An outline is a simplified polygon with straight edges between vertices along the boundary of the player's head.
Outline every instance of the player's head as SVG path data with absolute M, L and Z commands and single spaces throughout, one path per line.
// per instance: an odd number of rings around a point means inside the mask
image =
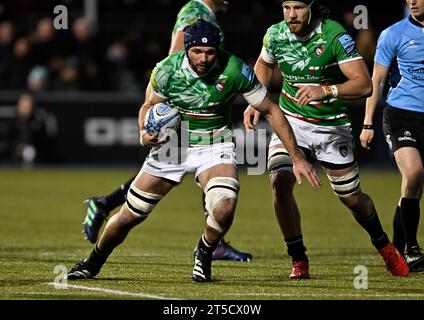
M 315 17 L 319 14 L 319 0 L 305 0 L 287 1 L 283 0 L 282 5 L 283 6 L 284 18 L 291 32 L 297 34 L 302 34 L 310 25 L 313 21 Z
M 420 21 L 424 21 L 424 0 L 406 0 L 407 5 L 413 17 Z
M 188 26 L 184 30 L 185 33 L 184 38 L 184 43 L 186 54 L 189 60 L 191 67 L 199 74 L 207 73 L 215 61 L 219 50 L 220 42 L 220 37 L 219 30 L 212 24 L 203 20 L 198 20 L 198 21 Z
M 203 46 L 214 47 L 219 49 L 221 39 L 219 29 L 211 23 L 204 20 L 199 20 L 194 23 L 184 28 L 184 42 L 185 50 L 188 51 L 191 47 L 198 46 Z

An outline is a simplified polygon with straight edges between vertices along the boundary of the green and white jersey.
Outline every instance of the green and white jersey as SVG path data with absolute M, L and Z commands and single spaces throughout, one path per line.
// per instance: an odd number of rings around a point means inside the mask
M 330 126 L 345 124 L 350 122 L 346 102 L 332 97 L 322 101 L 313 101 L 305 106 L 299 106 L 295 97 L 298 88 L 304 85 L 325 85 L 345 82 L 345 78 L 338 65 L 351 61 L 362 59 L 354 41 L 340 24 L 330 19 L 324 19 L 318 23 L 314 31 L 305 38 L 300 38 L 291 33 L 285 20 L 272 26 L 268 29 L 264 38 L 261 56 L 266 63 L 278 63 L 283 79 L 282 91 L 279 102 L 280 106 L 286 114 L 318 125 Z
M 266 90 L 257 79 L 252 69 L 241 60 L 227 51 L 220 50 L 216 62 L 209 72 L 201 77 L 190 67 L 185 51 L 181 51 L 174 53 L 157 64 L 152 73 L 150 84 L 156 95 L 171 102 L 180 112 L 183 120 L 188 122 L 190 144 L 208 144 L 229 139 L 232 135 L 231 126 L 231 110 L 232 104 L 238 93 L 242 94 L 249 103 L 259 105 L 266 96 Z
M 191 0 L 182 7 L 177 16 L 177 19 L 173 29 L 172 38 L 177 31 L 182 31 L 185 27 L 192 24 L 197 21 L 201 19 L 211 23 L 217 27 L 220 31 L 221 43 L 221 48 L 223 48 L 224 40 L 224 34 L 222 29 L 219 25 L 215 14 L 208 5 L 201 0 Z

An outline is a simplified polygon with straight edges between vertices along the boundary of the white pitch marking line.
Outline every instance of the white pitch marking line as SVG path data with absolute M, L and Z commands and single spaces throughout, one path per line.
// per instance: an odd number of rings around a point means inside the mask
M 158 295 L 147 294 L 143 293 L 136 293 L 118 290 L 101 288 L 95 287 L 90 287 L 86 286 L 76 285 L 66 284 L 68 285 L 64 285 L 64 287 L 78 289 L 92 291 L 100 292 L 115 295 L 131 296 L 147 298 L 162 300 L 180 300 L 176 298 L 174 298 L 166 297 Z M 48 285 L 53 285 L 58 285 L 52 282 L 49 282 Z
M 423 297 L 424 294 L 370 294 L 350 293 L 342 294 L 344 293 L 336 294 L 286 294 L 274 293 L 276 294 L 270 293 L 229 293 L 228 296 L 268 296 L 291 297 L 324 297 L 322 296 L 329 297 L 341 297 L 345 296 L 358 297 Z

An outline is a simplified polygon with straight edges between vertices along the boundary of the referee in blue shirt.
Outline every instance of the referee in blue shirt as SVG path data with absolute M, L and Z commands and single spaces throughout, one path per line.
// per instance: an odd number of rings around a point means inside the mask
M 424 256 L 419 247 L 417 240 L 417 233 L 420 215 L 419 203 L 422 195 L 424 182 L 424 169 L 423 165 L 424 153 L 424 0 L 405 0 L 410 12 L 410 16 L 384 30 L 381 34 L 378 41 L 372 78 L 373 86 L 373 95 L 366 100 L 366 112 L 360 137 L 361 145 L 368 150 L 374 137 L 373 122 L 373 116 L 377 103 L 380 98 L 388 75 L 390 83 L 390 88 L 386 102 L 388 106 L 384 110 L 383 130 L 388 144 L 393 154 L 402 177 L 401 198 L 397 206 L 393 222 L 394 229 L 393 236 L 393 243 L 401 253 L 405 252 L 405 258 L 411 272 L 424 272 Z

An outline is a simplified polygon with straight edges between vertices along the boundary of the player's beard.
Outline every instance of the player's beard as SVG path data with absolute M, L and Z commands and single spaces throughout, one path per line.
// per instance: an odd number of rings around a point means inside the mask
M 210 70 L 213 64 L 213 62 L 194 64 L 189 58 L 189 62 L 191 67 L 198 75 L 202 75 L 207 74 Z
M 291 32 L 297 35 L 302 33 L 307 27 L 307 25 L 297 20 L 292 21 L 294 22 L 288 22 L 288 26 L 290 31 Z
M 294 34 L 299 37 L 304 37 L 311 33 L 314 28 L 316 24 L 317 20 L 313 19 L 309 24 L 307 20 L 303 22 L 302 21 L 295 19 L 292 21 L 288 21 L 287 24 L 289 28 L 290 32 Z
M 285 20 L 291 33 L 292 33 L 298 36 L 302 37 L 306 35 L 310 32 L 309 30 L 311 26 L 310 24 L 311 16 L 311 12 L 309 8 L 309 11 L 307 15 L 303 15 L 300 17 L 294 17 L 290 19 L 290 17 L 285 15 Z

